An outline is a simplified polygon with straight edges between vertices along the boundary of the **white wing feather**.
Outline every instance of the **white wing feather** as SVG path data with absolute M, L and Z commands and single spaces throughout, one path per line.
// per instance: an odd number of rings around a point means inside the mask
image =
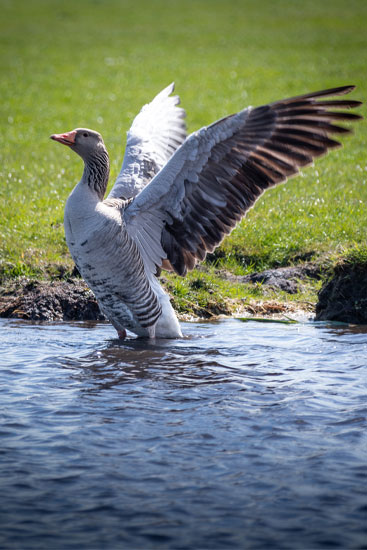
M 150 103 L 144 106 L 136 117 L 127 135 L 127 145 L 121 170 L 108 198 L 131 198 L 135 196 L 142 190 L 167 162 L 175 151 L 186 139 L 186 126 L 184 120 L 186 115 L 185 110 L 177 106 L 180 102 L 179 96 L 170 96 L 174 89 L 174 82 L 158 94 Z

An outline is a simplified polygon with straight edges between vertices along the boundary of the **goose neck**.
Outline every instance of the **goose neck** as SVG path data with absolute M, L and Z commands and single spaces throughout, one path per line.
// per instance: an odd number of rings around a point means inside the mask
M 84 165 L 83 180 L 92 190 L 96 192 L 100 200 L 103 200 L 107 187 L 109 176 L 110 167 L 108 154 L 106 149 L 102 149 L 95 154 L 84 161 Z

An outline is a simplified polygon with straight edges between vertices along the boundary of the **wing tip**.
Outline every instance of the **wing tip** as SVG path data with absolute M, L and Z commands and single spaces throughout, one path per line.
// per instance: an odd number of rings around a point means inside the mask
M 268 104 L 269 105 L 279 104 L 282 103 L 286 104 L 301 100 L 308 100 L 312 102 L 312 99 L 316 101 L 320 98 L 331 96 L 342 95 L 346 95 L 353 91 L 357 87 L 354 85 L 346 85 L 344 86 L 330 88 L 295 96 L 273 102 Z M 360 106 L 356 104 L 352 106 L 354 107 Z M 361 105 L 364 102 L 357 102 Z M 357 103 L 355 100 L 351 103 Z
M 151 102 L 151 104 L 157 105 L 157 104 L 171 101 L 175 107 L 181 103 L 180 97 L 177 95 L 170 95 L 174 92 L 175 88 L 175 82 L 173 81 L 156 95 Z
M 299 96 L 301 98 L 311 98 L 309 99 L 328 96 L 339 95 L 344 95 L 348 94 L 353 91 L 356 87 L 355 85 L 346 85 L 342 86 L 325 89 Z
M 159 92 L 155 98 L 155 99 L 160 98 L 164 98 L 168 97 L 174 92 L 175 88 L 175 83 L 174 81 L 172 82 L 162 90 Z

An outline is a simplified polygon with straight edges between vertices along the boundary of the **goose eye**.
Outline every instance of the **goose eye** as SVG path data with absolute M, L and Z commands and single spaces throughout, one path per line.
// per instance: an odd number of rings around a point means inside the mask
M 89 134 L 86 132 L 84 132 L 83 135 L 83 137 L 88 137 Z

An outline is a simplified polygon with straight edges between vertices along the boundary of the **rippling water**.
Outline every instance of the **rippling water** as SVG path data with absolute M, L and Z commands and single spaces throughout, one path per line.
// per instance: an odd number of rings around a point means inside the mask
M 8 549 L 231 549 L 272 549 L 365 548 L 367 544 L 367 438 L 366 431 L 367 329 L 310 323 L 289 325 L 228 320 L 215 323 L 183 324 L 185 339 L 150 343 L 131 339 L 120 344 L 109 324 L 69 324 L 35 325 L 12 321 L 0 322 L 0 416 L 0 547 Z

